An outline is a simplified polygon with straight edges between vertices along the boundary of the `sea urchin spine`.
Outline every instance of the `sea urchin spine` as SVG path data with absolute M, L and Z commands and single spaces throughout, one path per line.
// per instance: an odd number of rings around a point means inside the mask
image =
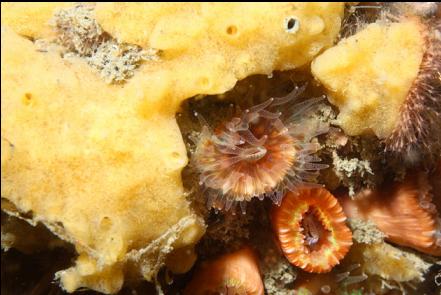
M 390 136 L 385 141 L 387 150 L 404 155 L 406 159 L 412 162 L 416 161 L 420 155 L 427 156 L 438 156 L 441 152 L 441 47 L 441 22 L 438 18 L 424 23 L 421 19 L 421 34 L 424 34 L 425 38 L 426 49 L 421 63 L 418 75 L 413 84 L 401 109 L 399 122 Z
M 285 105 L 297 98 L 304 89 L 296 87 L 291 93 L 284 97 L 278 98 L 272 98 L 243 112 L 240 117 L 236 117 L 212 130 L 199 114 L 197 114 L 203 126 L 197 144 L 193 159 L 195 165 L 200 174 L 200 184 L 206 189 L 208 196 L 207 207 L 228 210 L 239 202 L 243 213 L 247 202 L 256 197 L 260 198 L 269 197 L 278 205 L 286 189 L 294 192 L 298 185 L 311 181 L 318 175 L 318 170 L 328 166 L 316 162 L 321 160 L 313 155 L 318 149 L 318 144 L 309 142 L 312 138 L 327 131 L 328 125 L 317 121 L 307 124 L 301 121 L 305 114 L 310 113 L 322 98 L 313 98 L 286 108 L 290 110 L 284 114 L 277 110 L 278 106 Z

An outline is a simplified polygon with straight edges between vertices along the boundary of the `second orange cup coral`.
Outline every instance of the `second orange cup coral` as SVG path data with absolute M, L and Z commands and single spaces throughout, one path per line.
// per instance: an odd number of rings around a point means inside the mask
M 303 269 L 308 272 L 320 273 L 329 272 L 333 267 L 339 263 L 349 250 L 352 243 L 352 233 L 345 223 L 346 217 L 342 208 L 335 197 L 330 192 L 323 188 L 314 188 L 304 187 L 295 192 L 289 192 L 284 198 L 280 207 L 274 206 L 272 213 L 272 223 L 280 244 L 281 249 L 288 260 L 293 264 Z

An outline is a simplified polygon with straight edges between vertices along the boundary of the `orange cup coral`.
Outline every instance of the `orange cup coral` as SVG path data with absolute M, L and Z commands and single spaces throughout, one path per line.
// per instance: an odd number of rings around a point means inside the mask
M 194 275 L 192 279 L 185 289 L 184 295 L 227 294 L 264 295 L 264 287 L 261 278 L 256 255 L 249 246 L 235 252 L 224 255 L 212 261 L 206 262 L 201 265 Z
M 284 254 L 291 263 L 309 272 L 320 273 L 329 272 L 346 254 L 352 244 L 352 234 L 345 223 L 346 217 L 336 198 L 330 192 L 323 188 L 310 188 L 306 187 L 300 189 L 295 193 L 289 192 L 284 198 L 280 207 L 274 206 L 272 213 L 272 222 L 282 250 Z
M 309 143 L 313 137 L 328 131 L 328 125 L 319 123 L 315 124 L 298 124 L 304 115 L 311 111 L 322 98 L 311 99 L 295 105 L 284 107 L 290 111 L 285 114 L 277 110 L 278 106 L 286 104 L 296 98 L 304 90 L 296 87 L 292 92 L 285 97 L 279 98 L 272 98 L 243 112 L 240 117 L 236 117 L 212 130 L 199 114 L 195 115 L 200 118 L 203 126 L 193 158 L 194 164 L 200 174 L 200 184 L 207 190 L 208 200 L 208 207 L 228 210 L 239 202 L 244 213 L 246 203 L 243 201 L 249 201 L 254 197 L 261 199 L 268 196 L 276 203 L 280 203 L 284 191 L 289 190 L 293 191 L 299 184 L 310 181 L 317 175 L 317 171 L 328 166 L 323 164 L 313 163 L 321 160 L 311 155 L 318 150 L 318 144 Z
M 358 194 L 352 199 L 347 196 L 341 198 L 343 208 L 348 217 L 369 220 L 375 223 L 378 228 L 386 235 L 388 240 L 399 245 L 410 247 L 425 253 L 437 256 L 441 256 L 441 237 L 436 207 L 432 202 L 431 187 L 425 174 L 420 173 L 416 175 L 408 175 L 402 183 L 395 183 L 376 190 L 367 189 Z

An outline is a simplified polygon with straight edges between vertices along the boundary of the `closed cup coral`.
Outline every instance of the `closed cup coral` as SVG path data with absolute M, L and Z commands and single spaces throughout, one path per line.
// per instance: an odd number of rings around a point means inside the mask
M 387 185 L 375 190 L 367 189 L 357 195 L 352 199 L 348 197 L 341 198 L 342 205 L 347 216 L 351 218 L 358 218 L 371 221 L 386 235 L 386 239 L 394 243 L 412 248 L 431 255 L 441 256 L 441 241 L 436 208 L 432 203 L 431 188 L 424 174 L 409 175 L 402 183 L 395 183 L 391 185 Z
M 285 190 L 294 191 L 298 185 L 309 181 L 316 176 L 318 170 L 328 166 L 314 162 L 321 160 L 311 154 L 317 151 L 318 144 L 309 142 L 313 137 L 327 131 L 328 126 L 317 121 L 316 124 L 302 124 L 301 119 L 310 112 L 321 98 L 307 100 L 302 103 L 292 106 L 287 105 L 304 89 L 296 87 L 291 93 L 284 97 L 278 98 L 271 98 L 263 103 L 245 110 L 239 117 L 235 117 L 212 130 L 206 122 L 197 114 L 203 125 L 193 157 L 195 166 L 200 173 L 200 184 L 205 187 L 208 198 L 208 206 L 228 210 L 239 202 L 243 212 L 245 208 L 245 201 L 249 201 L 255 197 L 259 198 L 270 197 L 275 203 L 279 204 Z M 291 110 L 283 113 L 275 108 L 282 105 Z
M 231 294 L 264 295 L 264 290 L 263 283 L 261 278 L 256 253 L 249 247 L 245 247 L 235 252 L 227 254 L 210 261 L 202 263 L 185 289 L 184 294 L 189 295 L 222 294 Z
M 274 206 L 272 214 L 272 223 L 283 253 L 291 263 L 309 272 L 320 273 L 329 272 L 346 254 L 352 244 L 352 236 L 351 232 L 345 223 L 346 217 L 336 198 L 330 192 L 323 188 L 301 188 L 296 193 L 290 192 L 286 195 L 279 207 Z

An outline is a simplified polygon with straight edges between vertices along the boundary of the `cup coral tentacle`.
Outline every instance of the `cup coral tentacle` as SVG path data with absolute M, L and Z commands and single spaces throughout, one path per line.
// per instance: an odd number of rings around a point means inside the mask
M 328 167 L 317 162 L 321 160 L 313 155 L 319 148 L 319 144 L 309 142 L 312 138 L 328 131 L 328 125 L 323 123 L 302 123 L 305 114 L 310 114 L 323 98 L 310 99 L 287 107 L 289 111 L 284 114 L 276 108 L 296 100 L 305 87 L 295 87 L 293 91 L 285 97 L 271 98 L 260 104 L 247 109 L 239 116 L 235 117 L 212 130 L 208 124 L 200 115 L 196 114 L 202 125 L 202 131 L 198 139 L 193 159 L 194 164 L 200 175 L 199 184 L 203 186 L 207 194 L 208 201 L 206 206 L 228 210 L 241 202 L 241 210 L 245 210 L 245 203 L 255 197 L 262 199 L 267 196 L 279 205 L 284 192 L 288 190 L 293 191 L 300 185 L 312 181 L 320 169 Z

